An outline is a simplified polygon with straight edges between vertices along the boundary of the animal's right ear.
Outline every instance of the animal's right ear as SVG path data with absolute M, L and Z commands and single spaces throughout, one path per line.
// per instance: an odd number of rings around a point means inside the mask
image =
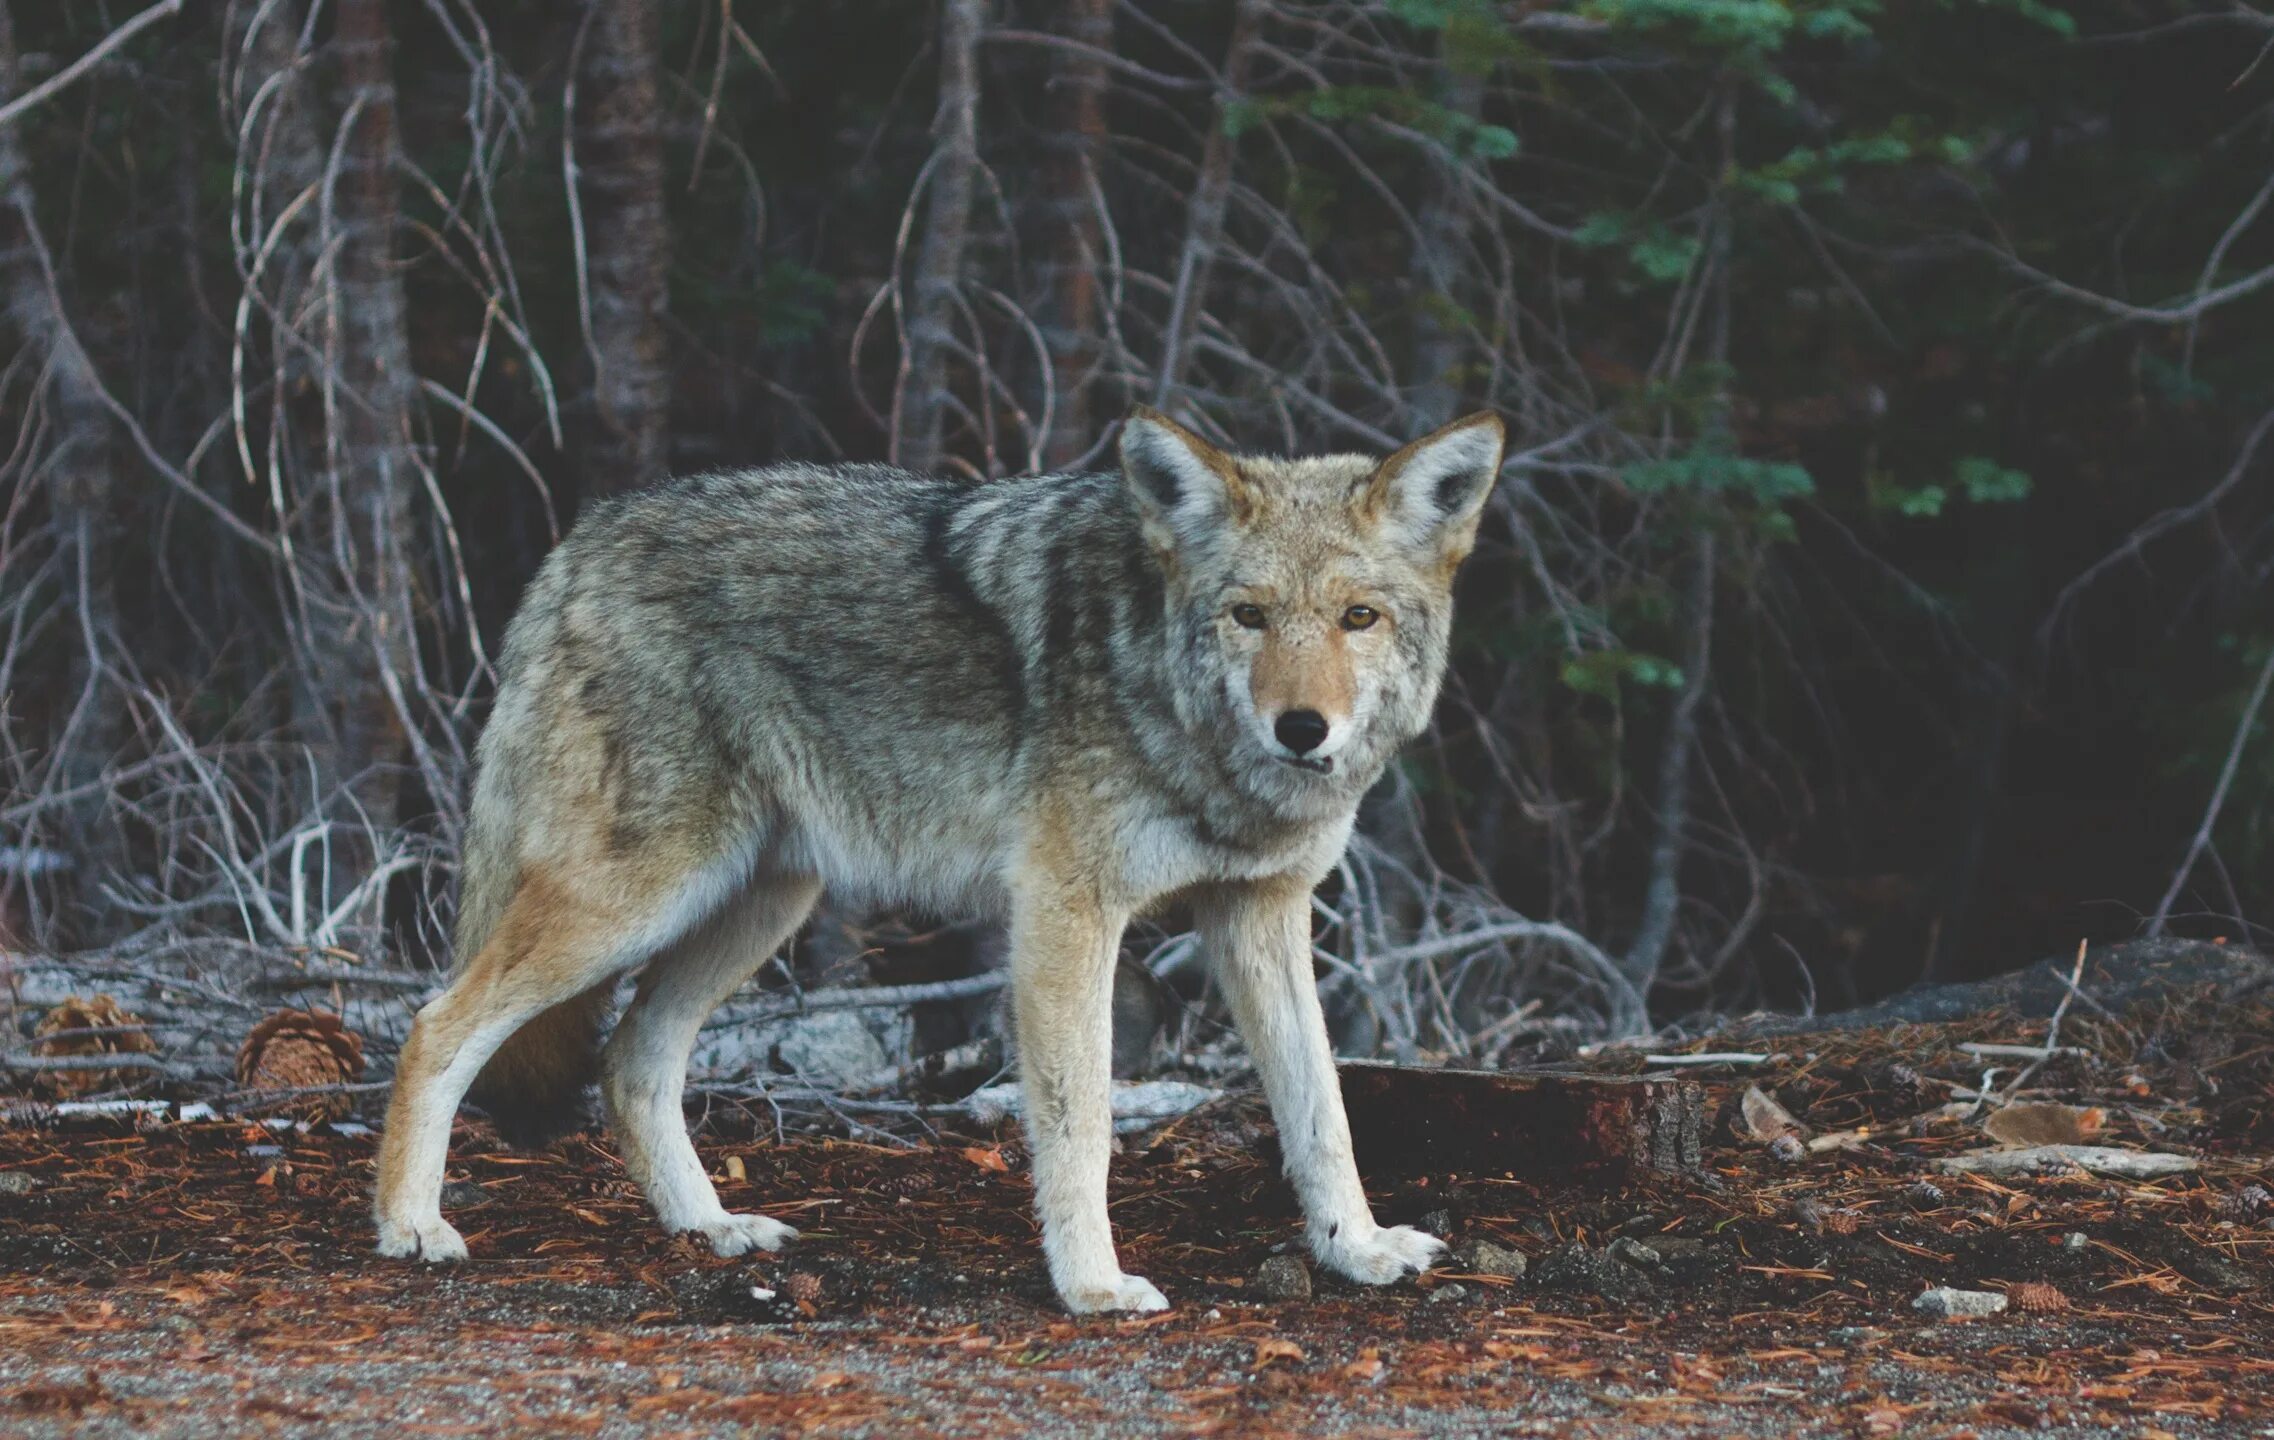
M 1167 551 L 1247 516 L 1247 496 L 1234 459 L 1151 407 L 1136 406 L 1122 428 L 1119 445 L 1123 474 L 1138 506 L 1147 537 L 1156 549 Z

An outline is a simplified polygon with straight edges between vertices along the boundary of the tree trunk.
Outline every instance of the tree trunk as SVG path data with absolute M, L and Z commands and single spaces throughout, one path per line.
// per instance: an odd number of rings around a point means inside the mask
M 984 23 L 985 0 L 942 0 L 939 99 L 933 128 L 936 141 L 924 234 L 913 283 L 903 372 L 896 390 L 892 459 L 920 473 L 937 469 L 943 456 L 944 424 L 949 406 L 947 364 L 954 345 L 953 322 L 966 247 L 977 163 L 977 46 Z
M 51 525 L 69 562 L 63 572 L 68 607 L 75 615 L 50 786 L 76 795 L 65 811 L 69 847 L 84 879 L 92 883 L 120 859 L 120 836 L 100 780 L 126 735 L 124 698 L 103 674 L 103 651 L 118 641 L 113 560 L 115 521 L 113 429 L 92 364 L 63 311 L 60 286 L 38 226 L 28 164 L 20 142 L 20 121 L 0 125 L 0 292 L 11 326 L 44 368 L 52 427 L 52 446 L 33 466 L 46 485 Z M 0 104 L 20 93 L 18 65 L 11 14 L 0 0 Z
M 302 555 L 324 574 L 312 577 L 305 705 L 327 805 L 352 826 L 367 825 L 381 843 L 398 824 L 406 745 L 405 718 L 389 688 L 409 681 L 414 545 L 410 500 L 418 474 L 410 429 L 413 387 L 402 280 L 394 258 L 398 145 L 386 0 L 339 0 L 335 37 L 342 113 L 338 174 L 332 201 L 333 284 L 324 318 L 326 349 L 330 359 L 328 491 L 306 510 L 320 555 Z M 359 853 L 333 876 L 335 886 L 356 881 L 371 856 Z
M 1243 96 L 1252 52 L 1266 8 L 1262 0 L 1239 0 L 1216 104 L 1188 214 L 1152 401 L 1154 407 L 1166 409 L 1181 386 L 1190 362 L 1192 339 L 1205 304 L 1209 273 L 1221 239 L 1230 190 L 1235 143 L 1226 126 L 1227 110 Z
M 591 305 L 592 427 L 585 448 L 581 493 L 599 496 L 651 483 L 667 473 L 670 389 L 664 318 L 668 299 L 669 234 L 664 207 L 664 157 L 658 79 L 659 8 L 654 0 L 591 0 L 591 21 L 578 77 L 584 91 L 575 117 L 578 177 L 585 212 Z
M 1045 469 L 1072 467 L 1098 443 L 1092 409 L 1092 376 L 1098 360 L 1100 226 L 1095 167 L 1105 134 L 1104 103 L 1109 78 L 1100 55 L 1054 50 L 1050 98 L 1055 124 L 1042 177 L 1046 241 L 1040 275 L 1046 288 L 1045 334 L 1055 381 L 1055 408 L 1042 451 Z M 1064 30 L 1070 38 L 1099 52 L 1110 51 L 1113 39 L 1112 0 L 1070 0 Z
M 1686 847 L 1690 765 L 1699 739 L 1699 715 L 1710 672 L 1717 544 L 1710 529 L 1701 529 L 1695 540 L 1687 608 L 1691 634 L 1684 658 L 1684 684 L 1668 723 L 1659 769 L 1657 825 L 1643 905 L 1635 939 L 1619 962 L 1623 974 L 1645 1000 L 1658 973 L 1676 923 L 1680 901 L 1680 864 Z
M 1464 262 L 1470 211 L 1466 190 L 1466 167 L 1459 158 L 1440 146 L 1433 156 L 1428 190 L 1417 218 L 1419 235 L 1412 263 L 1414 341 L 1413 433 L 1424 435 L 1454 420 L 1460 408 L 1459 368 L 1465 339 L 1452 314 L 1459 279 L 1469 268 Z M 1449 110 L 1474 122 L 1481 111 L 1483 77 L 1450 70 L 1445 103 Z

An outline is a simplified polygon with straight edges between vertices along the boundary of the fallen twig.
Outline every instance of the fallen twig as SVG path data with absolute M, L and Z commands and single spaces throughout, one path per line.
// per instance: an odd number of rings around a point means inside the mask
M 1961 1052 L 1979 1058 L 2021 1059 L 2042 1061 L 2057 1055 L 2084 1056 L 2091 1053 L 2080 1047 L 2068 1046 L 2051 1047 L 2008 1044 L 1967 1042 L 1956 1046 Z

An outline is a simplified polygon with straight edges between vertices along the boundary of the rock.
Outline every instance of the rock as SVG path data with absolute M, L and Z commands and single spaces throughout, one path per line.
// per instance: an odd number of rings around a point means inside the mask
M 1441 1239 L 1450 1238 L 1453 1226 L 1453 1216 L 1449 1209 L 1440 1208 L 1426 1213 L 1415 1223 L 1415 1227 L 1425 1233 Z
M 1978 1318 L 2005 1312 L 2009 1303 L 2006 1295 L 1994 1292 L 1964 1290 L 1947 1287 L 1927 1289 L 1912 1301 L 1913 1308 L 1931 1316 L 1942 1319 Z
M 1284 1302 L 1309 1299 L 1313 1293 L 1310 1272 L 1301 1260 L 1291 1255 L 1279 1255 L 1266 1259 L 1256 1272 L 1251 1285 L 1252 1292 L 1257 1298 L 1271 1302 Z
M 1804 1144 L 1796 1135 L 1786 1134 L 1777 1137 L 1769 1146 L 1770 1155 L 1782 1164 L 1797 1164 L 1806 1158 L 1807 1152 Z
M 856 1010 L 820 1010 L 786 1020 L 772 1049 L 781 1069 L 824 1087 L 853 1083 L 888 1069 L 892 1063 L 885 1050 Z
M 2186 1260 L 2181 1267 L 2193 1279 L 2210 1289 L 2223 1294 L 2236 1294 L 2255 1289 L 2258 1281 L 2251 1271 L 2208 1252 L 2199 1252 Z
M 2065 1253 L 2076 1254 L 2084 1252 L 2090 1245 L 2089 1238 L 2082 1232 L 2070 1232 L 2064 1236 L 2060 1246 Z
M 1621 1236 L 1606 1247 L 1605 1253 L 1613 1259 L 1640 1269 L 1655 1269 L 1663 1265 L 1663 1256 L 1657 1249 L 1626 1236 Z
M 1466 1287 L 1456 1282 L 1447 1282 L 1437 1286 L 1430 1291 L 1427 1297 L 1430 1304 L 1455 1301 L 1465 1298 L 1469 1293 Z
M 1531 1268 L 1537 1284 L 1547 1290 L 1594 1295 L 1620 1302 L 1634 1302 L 1648 1297 L 1653 1289 L 1649 1280 L 1632 1265 L 1622 1263 L 1605 1251 L 1595 1251 L 1574 1242 L 1550 1253 Z
M 1527 1271 L 1527 1262 L 1523 1254 L 1485 1240 L 1471 1240 L 1458 1247 L 1452 1257 L 1454 1268 L 1466 1273 L 1514 1279 L 1521 1279 Z
M 0 1171 L 0 1195 L 22 1196 L 29 1193 L 38 1187 L 38 1180 L 27 1171 Z
M 1945 1192 L 1939 1187 L 1924 1179 L 1910 1184 L 1904 1192 L 1904 1199 L 1914 1210 L 1929 1211 L 1942 1207 L 1947 1199 Z

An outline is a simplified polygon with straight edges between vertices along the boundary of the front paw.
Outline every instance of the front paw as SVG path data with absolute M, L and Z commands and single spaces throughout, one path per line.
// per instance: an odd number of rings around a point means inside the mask
M 1103 1283 L 1060 1289 L 1061 1297 L 1069 1311 L 1075 1314 L 1092 1314 L 1118 1312 L 1158 1312 L 1169 1308 L 1169 1303 L 1159 1290 L 1144 1278 L 1123 1274 Z
M 1363 1229 L 1346 1225 L 1323 1236 L 1313 1232 L 1313 1251 L 1324 1266 L 1353 1280 L 1369 1285 L 1384 1285 L 1428 1269 L 1445 1250 L 1445 1241 L 1409 1226 L 1382 1227 L 1369 1224 Z
M 436 1214 L 419 1220 L 403 1221 L 383 1218 L 378 1221 L 378 1254 L 389 1258 L 421 1260 L 430 1263 L 449 1263 L 466 1259 L 468 1252 L 462 1237 L 450 1224 Z
M 789 1225 L 762 1215 L 750 1214 L 726 1214 L 717 1220 L 684 1227 L 685 1231 L 702 1235 L 719 1257 L 735 1257 L 757 1250 L 775 1252 L 797 1237 L 798 1231 Z

